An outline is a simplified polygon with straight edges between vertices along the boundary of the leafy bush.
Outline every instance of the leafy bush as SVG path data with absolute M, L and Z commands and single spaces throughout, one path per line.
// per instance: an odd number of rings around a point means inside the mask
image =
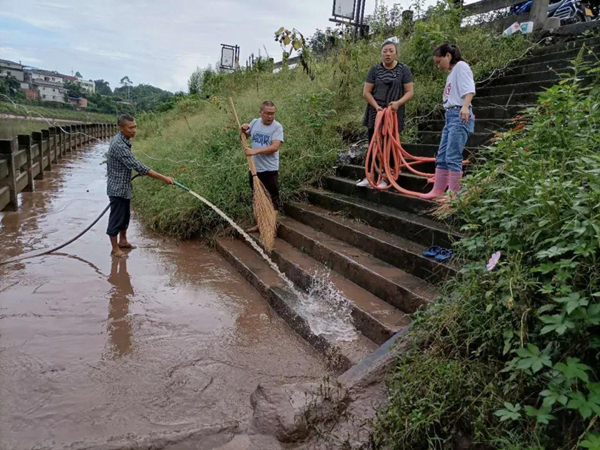
M 483 152 L 483 161 L 466 180 L 463 193 L 454 203 L 454 216 L 467 236 L 456 245 L 465 264 L 458 278 L 449 282 L 439 302 L 418 317 L 413 331 L 418 354 L 400 357 L 390 388 L 390 403 L 377 424 L 377 440 L 383 448 L 454 448 L 458 434 L 485 448 L 528 449 L 600 448 L 597 419 L 600 414 L 599 354 L 600 296 L 600 226 L 597 219 L 600 194 L 600 64 L 589 67 L 578 58 L 573 74 L 540 95 L 538 105 L 525 113 L 512 130 L 498 136 L 495 144 Z M 493 252 L 502 252 L 498 265 L 485 267 L 487 260 Z

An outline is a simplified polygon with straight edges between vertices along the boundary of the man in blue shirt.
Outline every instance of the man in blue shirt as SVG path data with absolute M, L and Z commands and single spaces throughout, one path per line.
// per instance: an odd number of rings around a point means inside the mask
M 241 130 L 247 137 L 251 137 L 252 141 L 252 148 L 245 148 L 246 155 L 252 156 L 257 172 L 257 176 L 269 193 L 274 206 L 277 210 L 281 209 L 278 185 L 279 159 L 279 149 L 284 140 L 283 126 L 275 120 L 276 106 L 270 101 L 266 101 L 262 103 L 260 111 L 260 117 L 252 120 L 249 124 L 243 124 Z M 257 225 L 247 231 L 254 232 L 258 230 Z M 253 188 L 252 176 L 250 174 L 250 184 Z

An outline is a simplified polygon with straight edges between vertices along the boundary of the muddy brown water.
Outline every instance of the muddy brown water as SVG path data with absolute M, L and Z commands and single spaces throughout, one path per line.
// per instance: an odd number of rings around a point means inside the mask
M 197 242 L 181 242 L 148 232 L 137 222 L 134 211 L 129 240 L 138 246 L 125 260 L 116 261 L 110 258 L 105 216 L 90 232 L 58 254 L 0 267 L 0 449 L 62 448 L 100 444 L 127 436 L 158 436 L 247 421 L 252 413 L 249 396 L 260 382 L 316 381 L 328 372 L 320 356 L 271 311 L 263 298 L 217 253 Z M 43 181 L 36 182 L 35 192 L 21 194 L 19 211 L 0 213 L 0 260 L 61 243 L 78 233 L 100 213 L 106 204 L 103 157 L 108 144 L 98 143 L 62 160 Z M 158 182 L 144 177 L 133 183 Z

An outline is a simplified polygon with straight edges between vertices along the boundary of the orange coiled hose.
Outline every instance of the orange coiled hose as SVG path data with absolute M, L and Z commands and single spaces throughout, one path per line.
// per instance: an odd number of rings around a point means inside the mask
M 365 175 L 371 186 L 378 190 L 386 190 L 393 187 L 404 195 L 419 196 L 420 192 L 411 191 L 400 186 L 397 181 L 403 168 L 414 174 L 427 178 L 427 182 L 433 182 L 434 174 L 420 171 L 412 167 L 419 164 L 435 162 L 435 157 L 420 157 L 412 155 L 402 147 L 399 137 L 398 122 L 395 110 L 389 106 L 377 112 L 375 124 L 375 130 L 372 140 L 369 145 L 365 162 Z M 377 187 L 385 174 L 389 183 L 387 187 Z

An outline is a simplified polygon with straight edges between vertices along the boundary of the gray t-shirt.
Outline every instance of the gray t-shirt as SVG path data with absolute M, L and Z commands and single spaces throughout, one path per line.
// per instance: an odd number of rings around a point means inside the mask
M 447 109 L 453 107 L 462 107 L 464 103 L 464 99 L 467 94 L 475 94 L 475 84 L 472 71 L 467 63 L 463 61 L 459 61 L 452 69 L 447 78 L 446 85 L 443 94 L 443 106 Z
M 274 140 L 278 140 L 284 143 L 284 138 L 283 127 L 279 122 L 275 121 L 268 126 L 263 124 L 261 119 L 258 118 L 251 121 L 249 125 L 249 132 L 252 137 L 252 149 L 262 149 L 270 146 Z M 257 172 L 274 171 L 279 171 L 279 151 L 268 155 L 254 155 L 253 158 Z

